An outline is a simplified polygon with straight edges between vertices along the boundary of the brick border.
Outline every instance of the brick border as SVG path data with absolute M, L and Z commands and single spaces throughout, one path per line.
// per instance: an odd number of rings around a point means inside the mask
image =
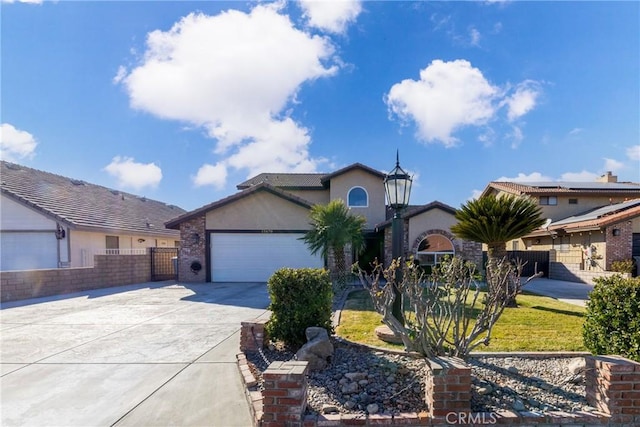
M 440 427 L 455 425 L 477 426 L 482 425 L 558 426 L 567 425 L 584 427 L 634 425 L 640 425 L 640 363 L 618 356 L 586 356 L 587 402 L 598 410 L 593 412 L 579 411 L 573 412 L 553 411 L 542 414 L 533 412 L 498 411 L 494 413 L 470 413 L 471 381 L 471 367 L 458 358 L 444 357 L 429 360 L 431 368 L 427 378 L 426 401 L 429 405 L 429 413 L 402 413 L 397 415 L 323 414 L 305 416 L 307 384 L 307 362 L 273 362 L 265 372 L 264 392 L 256 391 L 257 382 L 250 370 L 244 352 L 237 355 L 238 367 L 247 387 L 247 397 L 254 419 L 254 426 L 271 427 L 281 426 L 306 427 L 405 425 Z M 264 328 L 265 320 L 242 322 L 241 337 L 251 335 L 251 327 L 255 331 Z M 532 357 L 540 357 L 545 353 L 533 353 Z M 265 345 L 263 333 L 263 341 L 258 341 L 258 347 Z M 517 353 L 525 356 L 529 353 Z

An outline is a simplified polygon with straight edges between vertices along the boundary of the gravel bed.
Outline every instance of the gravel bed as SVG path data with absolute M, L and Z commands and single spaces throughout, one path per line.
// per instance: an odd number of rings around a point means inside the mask
M 335 350 L 329 367 L 322 371 L 309 373 L 307 413 L 394 414 L 402 412 L 417 412 L 429 410 L 424 401 L 427 364 L 425 359 L 370 349 L 333 340 Z M 539 358 L 481 356 L 471 358 L 467 361 L 472 367 L 472 388 L 471 411 L 476 412 L 491 412 L 499 410 L 531 411 L 535 412 L 593 410 L 586 402 L 584 375 L 581 368 L 584 358 L 562 357 Z M 295 360 L 294 352 L 271 346 L 262 352 L 247 352 L 246 357 L 260 387 L 262 383 L 261 375 L 270 362 Z

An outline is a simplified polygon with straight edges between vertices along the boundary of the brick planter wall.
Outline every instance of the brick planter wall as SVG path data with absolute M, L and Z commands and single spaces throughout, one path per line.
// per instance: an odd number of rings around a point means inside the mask
M 587 370 L 586 374 L 587 386 L 587 400 L 590 405 L 611 416 L 611 423 L 622 425 L 640 425 L 640 363 L 617 356 L 596 356 L 587 358 Z
M 257 351 L 262 349 L 266 340 L 265 327 L 268 320 L 266 319 L 257 319 L 241 323 L 240 348 L 240 352 L 253 351 Z
M 453 412 L 462 413 L 469 413 L 471 400 L 471 367 L 465 364 L 462 359 L 450 357 L 443 357 L 428 360 L 431 368 L 428 372 L 426 381 L 425 400 L 429 408 L 429 412 L 432 417 L 445 416 Z
M 486 425 L 553 426 L 591 427 L 602 426 L 640 426 L 640 363 L 617 356 L 587 356 L 586 396 L 590 405 L 597 408 L 598 412 L 565 412 L 559 411 L 543 413 L 503 411 L 492 413 L 470 413 L 471 385 L 471 368 L 460 359 L 444 357 L 430 360 L 431 369 L 426 380 L 425 398 L 429 408 L 429 413 L 403 413 L 394 415 L 322 414 L 305 416 L 307 389 L 307 362 L 273 362 L 264 373 L 264 393 L 247 389 L 247 397 L 253 414 L 255 426 L 316 427 L 402 425 L 442 427 L 454 425 L 478 426 Z M 248 387 L 255 388 L 257 382 L 248 368 L 245 354 L 238 354 L 238 366 Z M 243 321 L 242 326 L 245 335 L 263 323 L 260 319 L 256 324 Z

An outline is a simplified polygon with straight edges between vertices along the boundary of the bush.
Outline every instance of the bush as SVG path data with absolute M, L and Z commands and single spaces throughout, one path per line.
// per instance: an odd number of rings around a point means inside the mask
M 306 343 L 305 331 L 307 327 L 316 326 L 323 327 L 332 333 L 332 323 L 331 319 L 333 297 L 332 286 L 327 270 L 306 268 L 302 269 L 281 268 L 268 279 L 268 289 L 271 301 L 269 308 L 272 312 L 272 316 L 266 327 L 266 331 L 271 339 L 284 341 L 285 345 L 297 348 Z
M 634 268 L 634 260 L 632 259 L 627 259 L 629 260 L 625 260 L 613 261 L 611 267 L 611 271 L 622 273 L 632 273 Z
M 583 328 L 583 337 L 585 346 L 594 354 L 617 354 L 640 362 L 640 278 L 624 278 L 618 274 L 612 277 L 595 279 L 596 285 L 591 293 L 587 306 L 586 319 Z

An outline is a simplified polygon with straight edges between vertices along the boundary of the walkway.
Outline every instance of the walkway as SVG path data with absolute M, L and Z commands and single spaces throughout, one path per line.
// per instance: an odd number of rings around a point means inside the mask
M 0 312 L 2 343 L 0 350 L 1 372 L 1 426 L 49 427 L 54 426 L 250 426 L 252 421 L 235 359 L 239 349 L 240 321 L 262 317 L 269 302 L 265 284 L 213 284 L 181 285 L 164 282 L 142 284 L 4 304 Z

